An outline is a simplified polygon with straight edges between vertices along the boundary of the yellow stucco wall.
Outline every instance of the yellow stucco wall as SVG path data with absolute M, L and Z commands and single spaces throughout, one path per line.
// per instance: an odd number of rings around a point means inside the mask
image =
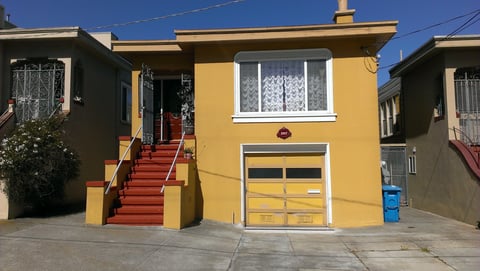
M 249 143 L 328 143 L 330 148 L 331 198 L 331 226 L 344 227 L 383 224 L 383 218 L 379 164 L 380 158 L 379 149 L 376 79 L 376 75 L 368 71 L 358 45 L 352 43 L 348 46 L 343 43 L 313 43 L 290 44 L 250 45 L 223 47 L 209 46 L 197 47 L 195 54 L 195 112 L 197 147 L 196 155 L 203 207 L 203 218 L 226 222 L 239 223 L 241 219 L 241 192 L 240 145 Z M 333 74 L 334 110 L 338 115 L 335 122 L 281 123 L 233 123 L 232 116 L 234 112 L 234 55 L 240 51 L 282 49 L 301 49 L 304 48 L 326 48 L 333 52 Z M 283 127 L 287 127 L 292 133 L 292 137 L 286 140 L 276 138 L 276 132 Z
M 179 74 L 184 71 L 193 72 L 195 97 L 195 125 L 196 147 L 195 157 L 198 171 L 198 185 L 196 194 L 197 216 L 205 219 L 231 223 L 245 223 L 244 214 L 242 168 L 241 144 L 272 144 L 303 143 L 326 144 L 328 150 L 326 163 L 330 192 L 327 199 L 328 225 L 332 227 L 351 227 L 383 224 L 378 123 L 376 66 L 371 57 L 366 57 L 362 46 L 375 43 L 373 40 L 359 39 L 317 40 L 306 40 L 299 42 L 263 42 L 216 44 L 196 44 L 186 55 L 174 54 L 170 57 L 165 56 L 166 53 L 139 54 L 134 60 L 134 71 L 132 75 L 132 118 L 132 134 L 136 131 L 141 120 L 138 116 L 138 86 L 139 64 L 145 63 L 151 66 L 156 76 Z M 312 49 L 325 48 L 332 52 L 334 113 L 338 114 L 334 122 L 243 123 L 234 123 L 232 117 L 234 113 L 234 55 L 241 51 L 285 50 Z M 292 136 L 285 140 L 277 138 L 276 134 L 281 127 L 286 127 L 292 132 Z M 370 48 L 370 53 L 375 55 L 374 49 Z

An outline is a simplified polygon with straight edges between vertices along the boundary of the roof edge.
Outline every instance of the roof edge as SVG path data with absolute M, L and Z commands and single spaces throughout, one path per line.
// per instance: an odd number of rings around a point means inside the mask
M 334 29 L 353 28 L 370 27 L 377 26 L 392 25 L 396 26 L 398 23 L 398 21 L 381 21 L 377 22 L 368 22 L 354 23 L 332 24 L 323 24 L 305 25 L 283 26 L 252 27 L 244 28 L 226 28 L 208 29 L 178 30 L 174 30 L 174 32 L 177 36 L 186 35 L 197 35 L 220 34 L 227 34 L 250 33 L 279 32 L 288 31 L 300 31 L 311 30 Z
M 460 35 L 451 37 L 445 36 L 434 36 L 414 51 L 408 56 L 392 68 L 389 71 L 391 79 L 392 78 L 400 76 L 405 71 L 417 63 L 426 56 L 431 54 L 438 50 L 448 48 L 458 48 L 473 47 L 480 46 L 480 35 Z M 472 41 L 477 41 L 477 43 L 469 43 Z

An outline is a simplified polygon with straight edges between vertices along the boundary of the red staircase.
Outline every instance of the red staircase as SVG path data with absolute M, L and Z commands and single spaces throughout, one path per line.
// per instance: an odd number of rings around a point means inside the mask
M 123 187 L 118 192 L 118 198 L 110 215 L 107 219 L 107 224 L 140 225 L 163 225 L 164 196 L 161 190 L 175 156 L 178 147 L 178 143 L 170 143 L 172 144 L 152 145 L 143 145 L 141 150 L 131 169 L 128 179 L 123 183 Z M 175 167 L 174 167 L 168 180 L 175 180 L 176 176 Z M 180 151 L 179 156 L 183 158 L 183 151 Z
M 480 147 L 476 146 L 469 146 L 463 142 L 459 140 L 450 140 L 450 143 L 457 148 L 457 149 L 462 155 L 466 163 L 469 167 L 470 169 L 477 178 L 479 181 L 480 179 Z

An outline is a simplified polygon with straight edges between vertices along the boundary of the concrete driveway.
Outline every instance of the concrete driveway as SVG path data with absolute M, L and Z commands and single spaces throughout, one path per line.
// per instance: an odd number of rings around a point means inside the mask
M 235 225 L 207 222 L 179 231 L 168 230 L 161 227 L 99 226 L 85 226 L 83 213 L 45 218 L 24 218 L 0 222 L 0 270 L 186 270 L 394 270 L 480 270 L 480 231 L 469 225 L 410 208 L 401 208 L 400 213 L 401 219 L 400 223 L 388 223 L 382 226 L 351 229 L 337 229 L 330 231 L 248 230 Z

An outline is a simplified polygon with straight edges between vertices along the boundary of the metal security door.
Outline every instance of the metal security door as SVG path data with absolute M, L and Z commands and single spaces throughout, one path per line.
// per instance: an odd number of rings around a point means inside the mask
M 394 185 L 398 186 L 402 188 L 401 195 L 401 205 L 408 205 L 407 198 L 408 200 L 408 183 L 407 162 L 407 158 L 406 147 L 382 146 L 381 149 L 381 159 L 385 164 L 385 170 L 382 174 L 386 175 L 382 181 L 385 184 Z
M 12 76 L 12 99 L 16 100 L 15 114 L 19 123 L 34 119 L 49 117 L 55 110 L 58 107 L 60 98 L 64 96 L 64 63 L 54 60 L 47 60 L 33 61 L 27 60 L 18 62 L 11 64 Z
M 145 144 L 150 145 L 154 144 L 154 92 L 153 77 L 153 73 L 150 68 L 146 65 L 142 64 L 142 70 L 140 76 L 140 105 L 141 115 L 143 120 L 142 139 L 142 143 Z

